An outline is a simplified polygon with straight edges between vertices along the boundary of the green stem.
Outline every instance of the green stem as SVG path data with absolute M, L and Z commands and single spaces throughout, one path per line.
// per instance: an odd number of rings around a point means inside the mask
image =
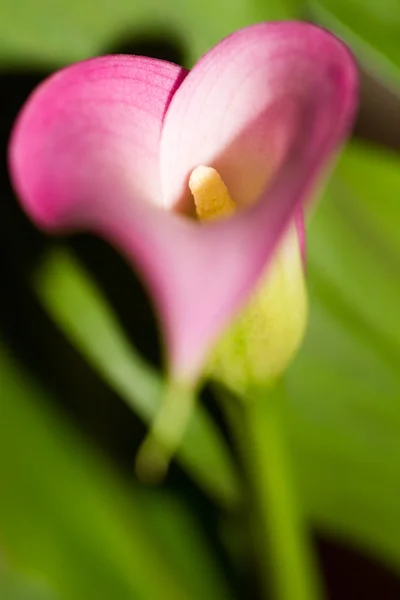
M 267 392 L 256 392 L 256 397 L 241 403 L 240 415 L 236 414 L 234 426 L 238 435 L 250 488 L 253 532 L 260 567 L 261 581 L 265 589 L 265 597 L 271 597 L 275 600 L 320 600 L 323 596 L 309 536 L 294 489 L 290 459 L 286 441 L 286 432 L 283 418 L 284 400 L 281 386 Z
M 192 414 L 196 398 L 196 392 L 193 385 L 172 380 L 168 380 L 166 384 L 160 408 L 152 425 L 149 433 L 139 450 L 136 460 L 136 472 L 141 479 L 150 483 L 159 482 L 165 475 L 170 462 L 180 445 Z

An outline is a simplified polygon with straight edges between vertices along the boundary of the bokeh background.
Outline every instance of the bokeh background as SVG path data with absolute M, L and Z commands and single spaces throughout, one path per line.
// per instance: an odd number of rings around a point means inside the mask
M 396 0 L 98 0 L 0 0 L 0 598 L 6 600 L 80 600 L 183 599 L 188 589 L 192 598 L 258 598 L 253 559 L 234 508 L 235 484 L 235 450 L 220 408 L 208 386 L 203 389 L 199 412 L 213 428 L 202 428 L 195 441 L 196 457 L 191 456 L 189 440 L 161 488 L 147 489 L 134 478 L 133 461 L 159 396 L 161 357 L 156 320 L 141 281 L 108 245 L 86 234 L 51 240 L 35 229 L 22 212 L 9 184 L 6 160 L 7 143 L 14 118 L 31 90 L 46 76 L 63 65 L 95 55 L 118 52 L 150 55 L 190 66 L 208 49 L 231 31 L 257 21 L 296 18 L 318 23 L 339 35 L 350 45 L 358 60 L 361 76 L 361 105 L 352 140 L 345 149 L 308 224 L 308 280 L 311 306 L 309 327 L 304 346 L 288 374 L 287 427 L 300 500 L 311 529 L 329 599 L 400 599 L 400 3 Z M 221 459 L 210 482 L 211 447 Z

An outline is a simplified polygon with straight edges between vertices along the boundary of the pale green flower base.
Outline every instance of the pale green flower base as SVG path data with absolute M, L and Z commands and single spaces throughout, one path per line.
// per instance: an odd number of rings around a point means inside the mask
M 307 319 L 307 297 L 303 264 L 299 249 L 299 244 L 296 230 L 293 225 L 281 243 L 276 253 L 272 264 L 263 276 L 247 304 L 218 341 L 209 359 L 207 370 L 210 377 L 221 382 L 229 388 L 243 397 L 247 397 L 247 389 L 254 387 L 267 387 L 284 373 L 303 340 Z

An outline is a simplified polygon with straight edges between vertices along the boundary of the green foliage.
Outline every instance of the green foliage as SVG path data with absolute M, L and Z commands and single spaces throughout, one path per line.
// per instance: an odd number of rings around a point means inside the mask
M 4 567 L 0 567 L 0 598 L 7 600 L 56 600 L 56 596 L 40 583 L 31 581 L 12 571 Z
M 101 456 L 88 448 L 72 429 L 65 418 L 51 409 L 48 401 L 27 375 L 17 368 L 0 347 L 0 480 L 4 483 L 0 497 L 0 547 L 8 561 L 22 572 L 35 573 L 38 580 L 52 587 L 60 600 L 108 600 L 113 597 L 122 600 L 154 600 L 158 598 L 181 600 L 208 598 L 223 599 L 229 597 L 208 553 L 196 521 L 184 504 L 178 503 L 161 492 L 144 494 L 125 485 Z M 1 577 L 1 586 L 13 586 L 10 578 Z M 14 595 L 19 594 L 16 582 Z
M 234 30 L 259 20 L 260 11 L 259 0 L 253 3 L 246 0 L 221 0 L 217 3 L 212 0 L 204 0 L 200 2 L 149 0 L 145 2 L 138 0 L 98 0 L 94 2 L 38 0 L 3 0 L 0 27 L 0 64 L 21 64 L 31 63 L 57 66 L 105 52 L 126 35 L 142 37 L 142 33 L 153 32 L 163 35 L 167 30 L 182 43 L 187 51 L 186 65 L 190 65 L 209 48 Z M 262 5 L 263 19 L 281 19 L 294 17 L 297 13 L 297 0 L 276 0 Z
M 350 45 L 365 68 L 372 71 L 381 78 L 386 78 L 395 82 L 400 90 L 400 46 L 399 39 L 400 17 L 400 3 L 396 0 L 310 0 L 309 9 L 312 16 L 315 20 L 340 36 Z
M 398 232 L 400 221 L 400 159 L 360 145 L 347 148 L 310 225 L 308 270 L 311 301 L 309 332 L 303 349 L 288 376 L 290 403 L 288 407 L 295 462 L 304 502 L 310 516 L 321 528 L 367 548 L 400 569 L 400 506 L 397 500 L 400 493 L 400 322 L 397 314 L 400 292 L 400 249 Z

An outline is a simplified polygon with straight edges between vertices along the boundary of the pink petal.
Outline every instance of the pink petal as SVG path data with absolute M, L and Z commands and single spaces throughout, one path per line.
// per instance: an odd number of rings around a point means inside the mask
M 123 190 L 130 203 L 140 200 L 154 203 L 161 202 L 159 167 L 159 142 L 163 118 L 173 92 L 187 73 L 176 65 L 148 58 L 125 56 L 109 56 L 82 62 L 61 71 L 50 78 L 37 89 L 25 107 L 15 127 L 10 150 L 11 168 L 16 188 L 28 212 L 44 227 L 81 226 L 83 218 L 91 220 L 95 204 L 107 214 L 119 209 L 119 191 Z
M 355 69 L 348 52 L 334 37 L 308 24 L 257 25 L 230 36 L 204 57 L 178 88 L 185 74 L 175 66 L 143 59 L 108 58 L 77 65 L 55 76 L 33 97 L 20 118 L 11 144 L 11 164 L 14 180 L 25 205 L 40 223 L 55 228 L 69 226 L 90 227 L 112 241 L 139 267 L 150 288 L 166 340 L 169 367 L 177 377 L 196 377 L 209 347 L 247 297 L 269 261 L 277 241 L 306 198 L 318 172 L 347 133 L 355 103 Z M 220 168 L 226 182 L 248 195 L 247 180 L 253 176 L 253 158 L 259 176 L 263 159 L 268 158 L 274 178 L 253 207 L 230 220 L 203 226 L 154 206 L 159 202 L 171 207 L 184 189 L 191 167 L 209 160 Z M 157 168 L 157 144 L 162 116 L 176 87 L 162 139 L 161 159 L 162 199 Z M 241 160 L 249 151 L 252 161 L 235 164 L 245 184 L 237 180 L 226 159 Z M 227 155 L 225 144 L 236 137 L 240 140 Z M 257 128 L 251 127 L 252 116 L 257 122 Z M 219 124 L 226 113 L 225 126 Z
M 340 41 L 320 28 L 301 22 L 257 24 L 234 33 L 215 47 L 197 63 L 175 95 L 168 109 L 162 134 L 161 165 L 164 202 L 167 206 L 184 205 L 191 201 L 187 182 L 191 171 L 198 165 L 214 166 L 220 173 L 234 200 L 240 205 L 250 205 L 259 197 L 270 178 L 288 157 L 294 146 L 297 153 L 311 152 L 323 141 L 321 137 L 330 138 L 334 145 L 347 128 L 354 109 L 356 76 L 353 63 L 348 51 Z M 336 141 L 332 136 L 336 129 Z

